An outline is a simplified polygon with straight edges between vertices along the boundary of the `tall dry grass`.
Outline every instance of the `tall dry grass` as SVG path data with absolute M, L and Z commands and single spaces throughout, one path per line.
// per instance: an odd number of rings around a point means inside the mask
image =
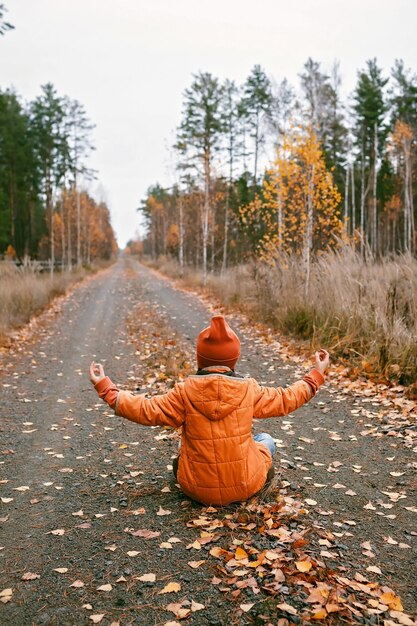
M 315 260 L 311 269 L 311 283 L 307 294 L 305 288 L 305 268 L 300 257 L 279 255 L 269 264 L 258 262 L 249 265 L 232 268 L 223 276 L 210 275 L 207 287 L 224 305 L 238 307 L 255 320 L 264 322 L 287 335 L 309 341 L 311 349 L 326 345 L 336 355 L 367 372 L 381 374 L 394 382 L 409 384 L 417 380 L 417 260 L 406 255 L 376 260 L 369 255 L 365 261 L 352 247 L 346 246 L 336 251 L 326 252 Z M 188 270 L 183 278 L 192 287 L 202 283 L 202 275 Z M 159 269 L 172 276 L 178 275 L 178 269 L 171 261 L 159 263 Z
M 48 273 L 40 274 L 36 266 L 18 268 L 13 263 L 1 262 L 0 267 L 0 341 L 5 338 L 11 329 L 22 325 L 28 322 L 32 316 L 44 308 L 54 297 L 64 294 L 71 285 L 85 277 L 87 273 L 83 268 L 72 272 L 57 272 L 51 277 Z

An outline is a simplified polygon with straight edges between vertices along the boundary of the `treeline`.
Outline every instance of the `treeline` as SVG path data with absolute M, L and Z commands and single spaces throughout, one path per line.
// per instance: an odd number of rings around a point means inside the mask
M 95 257 L 110 258 L 117 250 L 116 239 L 111 225 L 109 210 L 103 202 L 98 204 L 83 189 L 82 184 L 94 175 L 87 165 L 89 155 L 93 149 L 90 136 L 93 126 L 88 119 L 84 107 L 78 101 L 59 95 L 53 85 L 49 83 L 42 86 L 40 95 L 31 102 L 24 102 L 14 90 L 0 90 L 0 254 L 6 253 L 9 257 L 47 259 L 52 260 L 52 268 L 57 261 L 67 268 L 90 263 Z
M 222 83 L 209 73 L 198 73 L 184 94 L 182 117 L 173 150 L 177 176 L 175 184 L 168 189 L 156 184 L 150 188 L 140 208 L 148 226 L 143 250 L 154 257 L 169 254 L 177 256 L 180 263 L 203 267 L 204 272 L 237 263 L 251 255 L 265 255 L 280 249 L 303 254 L 308 262 L 313 253 L 344 239 L 352 239 L 363 253 L 370 250 L 377 256 L 397 252 L 415 252 L 416 242 L 414 199 L 416 192 L 415 169 L 417 126 L 417 77 L 398 59 L 387 77 L 373 58 L 358 72 L 356 85 L 348 100 L 341 96 L 342 82 L 338 63 L 327 74 L 318 62 L 308 59 L 300 74 L 297 89 L 285 79 L 278 83 L 273 82 L 257 64 L 241 87 L 228 79 Z

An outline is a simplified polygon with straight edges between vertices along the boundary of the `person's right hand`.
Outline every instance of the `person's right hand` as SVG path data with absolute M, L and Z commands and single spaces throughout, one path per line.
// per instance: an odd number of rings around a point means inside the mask
M 329 366 L 329 354 L 326 350 L 322 349 L 321 349 L 314 354 L 315 360 L 315 368 L 323 375 L 324 375 Z

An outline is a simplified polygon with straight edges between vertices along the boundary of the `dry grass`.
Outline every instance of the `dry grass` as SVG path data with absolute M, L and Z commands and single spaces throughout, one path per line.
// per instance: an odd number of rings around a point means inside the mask
M 35 267 L 31 268 L 18 268 L 10 263 L 2 262 L 0 266 L 0 341 L 5 338 L 11 329 L 18 327 L 28 322 L 32 316 L 42 310 L 54 298 L 59 295 L 63 295 L 71 285 L 85 277 L 88 271 L 82 269 L 71 272 L 55 273 L 52 278 L 48 273 L 40 274 Z
M 337 251 L 323 254 L 312 265 L 310 290 L 305 294 L 305 270 L 300 258 L 283 255 L 279 256 L 270 264 L 260 263 L 232 268 L 223 276 L 210 275 L 207 287 L 224 305 L 241 309 L 254 320 L 264 322 L 286 335 L 309 341 L 311 349 L 326 345 L 333 354 L 370 375 L 376 374 L 402 384 L 410 384 L 417 380 L 417 260 L 409 256 L 399 256 L 376 261 L 371 258 L 364 260 L 351 247 L 347 246 Z M 183 280 L 190 286 L 202 285 L 202 274 L 187 269 Z M 159 270 L 171 276 L 179 276 L 178 268 L 171 260 L 158 263 Z

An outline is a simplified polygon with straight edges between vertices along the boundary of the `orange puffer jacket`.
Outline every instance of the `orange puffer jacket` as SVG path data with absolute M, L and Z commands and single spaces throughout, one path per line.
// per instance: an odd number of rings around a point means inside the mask
M 211 367 L 207 375 L 192 375 L 165 394 L 150 398 L 117 389 L 107 377 L 95 385 L 99 395 L 113 407 L 117 415 L 144 425 L 161 425 L 177 428 L 182 426 L 181 444 L 177 478 L 183 492 L 200 503 L 223 505 L 246 499 L 260 490 L 265 483 L 267 473 L 272 461 L 269 451 L 265 446 L 254 441 L 252 435 L 252 419 L 287 415 L 308 401 L 325 380 L 320 372 L 314 369 L 303 379 L 286 388 L 261 387 L 253 378 L 243 378 L 228 376 L 224 368 Z

